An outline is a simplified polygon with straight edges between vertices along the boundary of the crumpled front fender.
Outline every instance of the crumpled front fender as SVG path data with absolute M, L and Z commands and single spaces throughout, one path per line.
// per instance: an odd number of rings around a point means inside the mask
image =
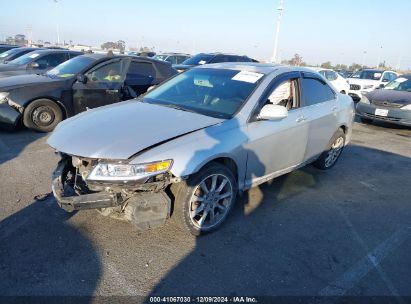
M 20 121 L 21 117 L 21 113 L 19 112 L 15 109 L 11 107 L 7 104 L 0 104 L 0 125 L 1 127 L 12 128 L 16 128 Z

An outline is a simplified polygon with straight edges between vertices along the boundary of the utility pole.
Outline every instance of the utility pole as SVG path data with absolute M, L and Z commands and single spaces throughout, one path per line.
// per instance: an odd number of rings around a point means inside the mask
M 277 9 L 278 13 L 276 25 L 276 31 L 274 45 L 273 55 L 271 59 L 272 64 L 273 63 L 277 63 L 277 55 L 278 43 L 280 27 L 282 14 L 283 14 L 284 6 L 284 0 L 280 0 L 279 3 L 279 5 Z
M 58 0 L 53 0 L 55 4 L 56 23 L 57 33 L 57 43 L 58 45 L 60 44 L 60 40 L 59 23 L 58 6 Z
M 381 67 L 380 66 L 381 57 L 382 49 L 383 48 L 381 45 L 378 53 L 378 61 L 377 68 Z
M 364 67 L 365 61 L 365 57 L 367 53 L 368 52 L 364 50 L 363 53 L 362 62 L 361 65 L 363 69 Z

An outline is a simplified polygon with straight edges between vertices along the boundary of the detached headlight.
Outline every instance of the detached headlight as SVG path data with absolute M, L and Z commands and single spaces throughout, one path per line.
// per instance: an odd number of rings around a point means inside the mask
M 9 94 L 9 92 L 0 92 L 0 104 L 5 103 L 7 103 L 8 100 L 7 97 Z
M 406 110 L 411 110 L 411 104 L 409 104 L 407 105 L 400 108 Z
M 99 163 L 92 171 L 87 178 L 88 180 L 105 181 L 129 181 L 138 180 L 142 178 L 153 176 L 167 171 L 171 168 L 172 164 L 172 160 L 165 160 L 151 163 L 137 164 L 125 164 L 117 163 L 119 164 L 107 163 Z
M 370 104 L 370 102 L 368 98 L 367 98 L 364 94 L 360 100 L 361 103 Z
M 373 85 L 365 85 L 364 84 L 363 89 L 370 89 L 374 87 Z

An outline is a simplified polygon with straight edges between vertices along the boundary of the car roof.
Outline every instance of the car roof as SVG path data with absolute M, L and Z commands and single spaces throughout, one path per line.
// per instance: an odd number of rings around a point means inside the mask
M 169 55 L 173 56 L 178 55 L 186 56 L 190 56 L 189 54 L 183 53 L 176 53 L 171 52 L 167 53 L 161 53 L 156 55 L 166 55 L 171 56 Z
M 103 59 L 123 58 L 139 59 L 140 60 L 145 61 L 149 61 L 153 63 L 163 64 L 166 65 L 170 65 L 170 63 L 162 61 L 157 60 L 149 57 L 145 57 L 132 55 L 120 54 L 116 54 L 109 56 L 106 55 L 108 54 L 87 53 L 80 56 L 86 57 L 89 57 L 94 59 L 104 61 Z
M 193 69 L 205 68 L 220 69 L 229 69 L 241 71 L 255 72 L 260 73 L 267 75 L 277 71 L 282 72 L 298 71 L 307 72 L 313 72 L 311 69 L 302 67 L 282 65 L 280 64 L 270 64 L 250 62 L 238 63 L 240 62 L 226 62 L 224 63 L 219 63 L 202 65 L 194 67 Z
M 387 70 L 373 69 L 363 69 L 360 71 L 365 71 L 380 72 L 382 73 Z
M 332 71 L 336 72 L 333 70 L 328 68 L 316 67 L 306 67 L 312 70 L 319 71 L 325 71 L 323 70 L 328 71 Z
M 51 53 L 57 53 L 66 52 L 82 54 L 82 52 L 77 51 L 73 51 L 65 49 L 37 49 L 39 50 L 34 50 L 31 52 L 35 52 L 40 54 Z

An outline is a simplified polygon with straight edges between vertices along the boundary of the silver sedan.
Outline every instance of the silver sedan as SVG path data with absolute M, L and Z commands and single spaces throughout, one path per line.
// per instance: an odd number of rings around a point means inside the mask
M 66 210 L 98 209 L 102 214 L 125 219 L 141 230 L 163 225 L 170 216 L 178 218 L 177 222 L 197 236 L 215 230 L 223 223 L 232 209 L 238 193 L 310 163 L 323 170 L 333 167 L 351 136 L 354 109 L 352 99 L 346 95 L 340 94 L 320 74 L 304 68 L 252 63 L 225 63 L 197 67 L 176 76 L 137 99 L 88 111 L 60 123 L 47 142 L 59 152 L 62 158 L 53 176 L 53 192 L 59 205 Z

